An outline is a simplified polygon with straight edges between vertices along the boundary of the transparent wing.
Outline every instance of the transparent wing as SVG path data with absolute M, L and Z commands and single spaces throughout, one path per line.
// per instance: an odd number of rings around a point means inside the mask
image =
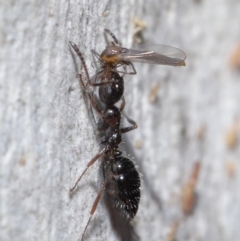
M 186 58 L 186 54 L 181 50 L 180 49 L 169 46 L 163 45 L 143 45 L 138 47 L 140 48 L 138 49 L 124 49 L 120 55 L 120 58 L 125 61 L 146 63 L 153 64 L 165 65 L 180 66 L 185 66 L 185 62 L 184 61 Z

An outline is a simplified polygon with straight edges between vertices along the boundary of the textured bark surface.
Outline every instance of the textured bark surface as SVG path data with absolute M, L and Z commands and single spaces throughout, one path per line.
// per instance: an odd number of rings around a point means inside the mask
M 134 43 L 134 33 L 136 26 L 133 20 L 135 16 L 145 21 L 147 27 L 143 31 L 143 41 L 147 43 L 160 43 L 182 48 L 187 54 L 186 68 L 179 68 L 162 66 L 136 65 L 138 74 L 134 76 L 125 76 L 127 105 L 125 112 L 138 123 L 139 128 L 128 135 L 124 149 L 133 156 L 143 176 L 142 197 L 138 213 L 135 219 L 135 229 L 142 241 L 170 240 L 168 236 L 171 232 L 175 222 L 179 222 L 176 239 L 184 241 L 189 240 L 234 241 L 239 239 L 240 204 L 240 187 L 239 165 L 240 148 L 238 140 L 240 136 L 240 75 L 235 62 L 231 64 L 230 60 L 234 49 L 240 42 L 240 4 L 239 0 L 225 1 L 146 1 L 122 1 L 118 4 L 114 1 L 44 1 L 36 2 L 25 0 L 15 2 L 1 0 L 0 5 L 0 132 L 1 139 L 0 150 L 0 240 L 8 241 L 21 240 L 78 240 L 82 233 L 89 217 L 92 204 L 101 185 L 98 162 L 93 166 L 83 178 L 76 192 L 70 198 L 69 190 L 92 157 L 98 152 L 99 147 L 76 74 L 80 71 L 80 63 L 68 46 L 68 40 L 74 41 L 85 55 L 91 74 L 95 72 L 91 65 L 92 60 L 90 50 L 95 48 L 99 53 L 104 47 L 103 29 L 108 28 L 115 33 L 124 46 L 132 47 Z M 102 200 L 89 227 L 85 240 L 121 240 L 112 228 L 108 212 Z M 196 188 L 198 200 L 195 210 L 190 216 L 184 216 L 181 206 L 182 191 L 189 178 L 195 161 L 202 163 Z M 151 102 L 149 98 L 151 90 L 159 86 L 155 101 Z

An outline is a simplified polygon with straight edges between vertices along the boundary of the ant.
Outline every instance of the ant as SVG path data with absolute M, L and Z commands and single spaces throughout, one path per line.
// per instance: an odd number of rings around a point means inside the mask
M 70 42 L 71 46 L 80 59 L 82 63 L 88 83 L 87 87 L 84 82 L 81 74 L 79 75 L 80 81 L 84 91 L 87 95 L 92 106 L 98 114 L 100 118 L 97 124 L 97 128 L 101 135 L 101 139 L 100 143 L 103 147 L 97 155 L 90 161 L 85 169 L 74 185 L 70 190 L 71 192 L 75 189 L 79 182 L 90 166 L 92 166 L 97 160 L 101 158 L 101 162 L 103 175 L 103 181 L 102 186 L 94 202 L 90 213 L 90 217 L 84 230 L 81 240 L 83 240 L 85 233 L 105 189 L 117 208 L 118 208 L 132 221 L 137 212 L 140 199 L 140 177 L 132 161 L 127 158 L 122 156 L 122 152 L 117 148 L 122 141 L 122 134 L 138 128 L 136 122 L 126 116 L 123 112 L 125 105 L 125 100 L 123 95 L 124 91 L 124 85 L 123 76 L 126 74 L 135 74 L 137 73 L 132 62 L 141 62 L 145 63 L 178 66 L 185 66 L 185 61 L 186 56 L 184 52 L 179 49 L 168 46 L 158 45 L 148 46 L 147 49 L 137 50 L 122 48 L 118 40 L 110 30 L 105 29 L 105 39 L 107 33 L 111 36 L 113 40 L 103 51 L 100 56 L 95 50 L 90 51 L 97 58 L 100 63 L 100 70 L 91 78 L 90 78 L 86 64 L 82 54 L 74 43 Z M 97 87 L 99 87 L 99 101 L 88 92 L 88 86 Z M 123 128 L 120 127 L 122 113 L 132 126 Z M 130 73 L 126 71 L 128 65 L 133 69 Z M 122 99 L 120 107 L 116 107 L 115 104 Z M 105 105 L 104 111 L 100 106 L 99 102 Z M 118 67 L 123 67 L 124 71 L 120 71 Z M 124 74 L 121 77 L 119 73 Z
M 80 82 L 93 108 L 98 114 L 100 118 L 97 124 L 97 128 L 101 135 L 100 143 L 103 147 L 100 151 L 87 165 L 87 166 L 70 191 L 71 192 L 74 190 L 89 167 L 93 165 L 97 160 L 101 158 L 101 162 L 103 175 L 103 179 L 102 186 L 94 202 L 90 213 L 90 217 L 85 227 L 81 240 L 83 240 L 85 234 L 88 226 L 96 209 L 105 189 L 116 207 L 132 221 L 137 212 L 140 199 L 140 178 L 133 162 L 128 158 L 122 156 L 122 152 L 117 148 L 122 141 L 122 134 L 138 128 L 136 122 L 124 115 L 128 121 L 132 126 L 122 128 L 120 127 L 122 112 L 125 106 L 125 100 L 123 96 L 124 89 L 123 84 L 123 79 L 114 69 L 109 71 L 107 76 L 102 76 L 100 83 L 92 83 L 88 71 L 85 61 L 82 54 L 76 45 L 72 42 L 69 42 L 71 46 L 81 60 L 89 86 L 99 86 L 99 100 L 105 105 L 105 109 L 103 111 L 97 102 L 89 92 L 84 82 L 81 74 L 79 74 Z M 114 105 L 122 98 L 122 102 L 119 108 Z

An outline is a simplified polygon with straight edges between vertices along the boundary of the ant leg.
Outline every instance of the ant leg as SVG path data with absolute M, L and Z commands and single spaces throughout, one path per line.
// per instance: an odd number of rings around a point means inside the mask
M 83 75 L 79 74 L 80 81 L 82 86 L 83 86 L 83 88 L 89 99 L 91 103 L 91 104 L 96 111 L 99 115 L 102 119 L 103 118 L 103 114 L 101 110 L 94 99 L 87 90 L 82 78 L 82 76 Z
M 125 127 L 120 129 L 121 133 L 125 133 L 133 130 L 138 128 L 138 127 L 137 123 L 126 115 L 127 114 L 122 113 L 130 124 L 131 124 L 133 125 L 129 127 Z
M 120 112 L 122 112 L 126 104 L 125 98 L 126 97 L 122 96 L 122 102 L 119 108 Z
M 76 44 L 70 41 L 69 42 L 71 46 L 74 50 L 80 59 L 83 65 L 83 67 L 85 71 L 88 81 L 91 83 L 89 75 L 86 64 L 85 60 L 82 54 L 76 45 Z
M 124 96 L 122 96 L 122 102 L 119 108 L 119 109 L 122 113 L 122 115 L 124 115 L 128 122 L 134 126 L 122 128 L 120 129 L 121 133 L 125 133 L 135 129 L 139 127 L 138 126 L 136 122 L 130 118 L 125 114 L 122 112 L 125 106 L 126 102 Z
M 104 182 L 102 186 L 102 187 L 98 193 L 98 194 L 94 202 L 90 213 L 90 217 L 88 221 L 86 226 L 82 235 L 81 241 L 83 241 L 84 236 L 86 232 L 88 226 L 93 216 L 93 215 L 95 212 L 99 203 L 99 201 L 100 201 L 106 185 L 106 182 Z
M 126 114 L 122 113 L 130 124 L 132 124 L 132 126 L 126 127 L 120 129 L 121 133 L 125 133 L 133 130 L 138 128 L 137 122 L 127 116 Z
M 69 41 L 69 42 L 71 46 L 74 50 L 80 59 L 83 65 L 84 70 L 88 81 L 89 85 L 94 86 L 98 86 L 108 84 L 113 82 L 111 81 L 112 82 L 96 83 L 92 83 L 91 79 L 88 72 L 85 60 L 82 54 L 76 45 L 77 44 L 72 43 L 74 42 Z M 96 80 L 98 74 L 97 73 L 95 80 Z
M 114 46 L 116 45 L 120 45 L 120 44 L 118 40 L 114 34 L 108 29 L 104 29 L 104 36 L 107 43 L 109 46 L 109 42 L 107 38 L 106 34 L 109 34 L 112 38 L 114 42 L 112 42 L 110 43 Z
M 78 179 L 75 184 L 70 190 L 71 193 L 74 189 L 75 189 L 79 182 L 90 166 L 92 166 L 96 161 L 97 160 L 99 159 L 104 152 L 106 148 L 105 146 L 96 156 L 92 158 L 92 159 L 87 165 L 87 166 L 81 175 Z

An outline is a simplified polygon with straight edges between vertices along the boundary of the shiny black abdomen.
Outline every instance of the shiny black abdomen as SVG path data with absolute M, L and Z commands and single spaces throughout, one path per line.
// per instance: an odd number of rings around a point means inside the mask
M 117 72 L 111 71 L 106 81 L 111 82 L 113 83 L 101 85 L 99 88 L 99 97 L 102 102 L 108 106 L 113 105 L 119 101 L 123 95 L 124 91 L 124 81 L 123 79 Z M 104 77 L 102 81 L 104 84 Z
M 108 193 L 112 198 L 115 204 L 128 218 L 133 219 L 137 212 L 140 199 L 140 178 L 138 173 L 135 167 L 133 162 L 129 159 L 121 156 L 117 156 L 110 165 L 111 166 L 107 170 L 106 176 L 108 184 L 106 189 Z

